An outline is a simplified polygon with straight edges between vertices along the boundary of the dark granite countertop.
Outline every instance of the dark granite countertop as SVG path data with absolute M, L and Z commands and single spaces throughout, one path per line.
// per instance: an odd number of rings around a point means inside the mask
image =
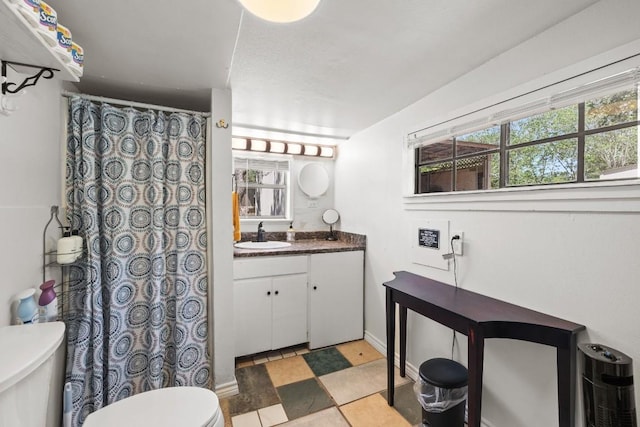
M 234 257 L 246 257 L 269 256 L 292 255 L 352 251 L 365 250 L 366 246 L 366 236 L 338 231 L 334 231 L 338 240 L 334 241 L 326 240 L 328 232 L 296 232 L 296 240 L 288 247 L 273 249 L 242 249 L 234 247 Z M 285 233 L 266 233 L 266 239 L 270 241 L 285 241 Z M 250 241 L 255 240 L 256 233 L 242 233 L 242 241 Z

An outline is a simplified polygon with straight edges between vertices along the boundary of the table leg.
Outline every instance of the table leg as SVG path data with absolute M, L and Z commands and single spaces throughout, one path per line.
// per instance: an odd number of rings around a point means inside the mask
M 393 298 L 392 290 L 387 287 L 386 294 L 386 316 L 387 338 L 387 381 L 388 405 L 393 407 L 394 401 L 394 369 L 395 337 L 395 305 Z
M 468 333 L 468 371 L 469 375 L 468 388 L 468 427 L 481 427 L 481 407 L 482 399 L 483 375 L 484 337 L 482 331 L 471 327 Z
M 575 427 L 576 371 L 576 335 L 572 333 L 569 339 L 568 348 L 557 348 L 557 372 L 558 394 L 559 422 L 560 427 Z
M 399 361 L 400 365 L 399 368 L 401 377 L 405 377 L 406 373 L 406 350 L 407 328 L 407 308 L 401 305 L 399 306 L 400 334 Z

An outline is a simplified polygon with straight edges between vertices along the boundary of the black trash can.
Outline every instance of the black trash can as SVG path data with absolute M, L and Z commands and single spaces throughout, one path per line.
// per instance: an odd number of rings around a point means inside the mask
M 583 365 L 583 390 L 585 421 L 586 427 L 637 427 L 637 423 L 634 393 L 632 359 L 624 353 L 600 344 L 585 343 L 578 345 L 582 355 Z
M 464 366 L 455 361 L 442 358 L 435 358 L 423 362 L 419 369 L 419 377 L 414 386 L 414 390 L 422 408 L 422 420 L 423 426 L 436 427 L 464 427 L 467 394 L 468 372 Z

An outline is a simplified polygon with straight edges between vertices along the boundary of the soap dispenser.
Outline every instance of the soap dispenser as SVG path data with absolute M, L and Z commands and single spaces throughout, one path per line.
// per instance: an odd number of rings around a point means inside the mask
M 286 233 L 286 240 L 287 242 L 291 242 L 295 241 L 295 231 L 293 228 L 292 222 L 291 221 L 290 226 Z

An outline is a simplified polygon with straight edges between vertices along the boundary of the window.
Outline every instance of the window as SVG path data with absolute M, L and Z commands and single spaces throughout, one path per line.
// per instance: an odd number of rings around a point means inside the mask
M 289 160 L 280 158 L 257 158 L 234 155 L 234 185 L 238 193 L 240 209 L 240 217 L 244 219 L 289 219 L 289 207 L 290 203 L 289 186 L 290 181 L 289 170 Z
M 575 183 L 640 177 L 638 166 L 638 91 L 634 88 L 603 96 L 594 97 L 585 101 L 492 126 L 469 133 L 457 135 L 415 148 L 415 193 L 423 193 L 495 189 L 499 188 L 562 183 Z

